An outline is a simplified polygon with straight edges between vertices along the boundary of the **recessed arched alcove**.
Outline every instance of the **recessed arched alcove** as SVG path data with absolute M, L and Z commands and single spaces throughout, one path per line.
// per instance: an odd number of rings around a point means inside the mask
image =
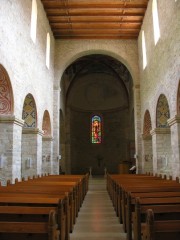
M 37 117 L 36 106 L 33 96 L 30 94 L 28 94 L 25 99 L 24 102 L 23 109 L 22 118 L 24 121 L 24 127 L 27 128 L 35 128 L 37 125 Z
M 144 172 L 153 172 L 153 159 L 152 142 L 152 135 L 150 133 L 151 129 L 152 131 L 152 126 L 150 113 L 149 110 L 146 110 L 144 116 L 143 134 L 142 139 L 143 139 L 142 143 L 143 161 L 143 168 Z
M 46 110 L 44 111 L 43 120 L 42 128 L 44 135 L 45 136 L 51 136 L 51 124 L 49 112 Z
M 43 132 L 42 143 L 42 172 L 43 174 L 47 174 L 51 173 L 52 157 L 52 139 L 51 126 L 51 122 L 50 115 L 48 111 L 49 110 L 45 110 L 44 112 L 43 119 L 42 128 Z
M 13 94 L 11 83 L 9 76 L 5 68 L 0 64 L 0 115 L 6 115 L 13 114 L 14 107 Z
M 170 128 L 168 124 L 168 119 L 170 119 L 170 111 L 169 104 L 167 98 L 164 94 L 160 94 L 157 104 L 156 111 L 156 125 L 158 130 L 156 134 L 156 144 L 157 164 L 157 171 L 161 173 L 162 174 L 171 175 L 172 173 L 172 154 L 171 137 L 171 133 Z
M 131 75 L 125 65 L 113 58 L 105 55 L 98 54 L 94 54 L 79 58 L 70 65 L 65 71 L 61 80 L 61 110 L 63 113 L 63 128 L 61 122 L 61 129 L 65 129 L 65 134 L 60 134 L 60 142 L 64 144 L 61 147 L 62 157 L 61 161 L 64 167 L 66 172 L 77 173 L 83 173 L 88 171 L 91 166 L 93 175 L 103 174 L 105 167 L 109 172 L 118 173 L 118 165 L 121 163 L 127 163 L 131 165 L 130 161 L 131 159 L 129 147 L 134 143 L 134 117 L 132 122 L 133 100 L 133 90 L 132 92 L 133 83 Z M 102 141 L 98 144 L 92 141 L 92 115 L 101 116 L 101 122 L 102 126 L 101 131 Z
M 34 98 L 32 94 L 28 93 L 25 98 L 24 101 L 22 112 L 22 119 L 24 120 L 24 124 L 22 134 L 22 152 L 21 157 L 22 155 L 21 164 L 21 177 L 27 178 L 28 176 L 32 176 L 37 174 L 37 149 L 38 145 L 37 140 L 37 112 L 36 103 Z

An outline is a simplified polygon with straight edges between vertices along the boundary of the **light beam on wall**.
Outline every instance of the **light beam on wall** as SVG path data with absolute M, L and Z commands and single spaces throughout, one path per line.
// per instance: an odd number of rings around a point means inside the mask
M 154 38 L 155 45 L 156 45 L 160 37 L 160 33 L 159 22 L 158 11 L 157 4 L 157 0 L 153 0 L 152 4 L 152 8 L 153 22 Z
M 147 65 L 147 59 L 146 48 L 145 35 L 143 30 L 142 33 L 142 46 L 143 60 L 143 68 L 144 70 Z
M 46 65 L 49 70 L 50 62 L 50 35 L 48 32 L 47 34 L 46 49 Z
M 31 27 L 30 34 L 31 38 L 35 44 L 36 40 L 36 36 L 37 22 L 37 4 L 36 0 L 33 0 L 32 2 L 32 6 L 31 21 Z

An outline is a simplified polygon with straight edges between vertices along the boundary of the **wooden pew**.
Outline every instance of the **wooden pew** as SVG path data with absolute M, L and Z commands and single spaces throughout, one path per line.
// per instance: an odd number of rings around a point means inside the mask
M 73 200 L 68 203 L 64 209 L 64 215 L 66 220 L 64 233 L 61 229 L 61 239 L 64 240 L 64 239 L 69 240 L 69 232 L 72 232 L 73 226 L 76 217 L 81 204 L 87 191 L 88 175 L 84 177 L 80 176 L 51 176 L 51 178 L 48 176 L 34 177 L 32 181 L 29 177 L 26 182 L 24 178 L 20 183 L 16 178 L 16 184 L 12 185 L 9 180 L 7 186 L 8 187 L 0 187 L 0 194 L 1 192 L 0 200 L 0 204 L 13 204 L 14 206 L 23 204 L 31 205 L 33 201 L 33 204 L 42 204 L 45 202 L 47 203 L 50 199 L 55 199 L 59 197 L 62 198 L 66 196 L 71 194 L 72 198 L 69 197 L 67 198 Z M 45 201 L 37 203 L 37 199 L 44 199 Z M 71 208 L 71 217 L 69 217 L 69 212 L 68 208 Z M 59 229 L 64 227 L 59 222 L 57 222 L 59 223 Z M 69 219 L 71 219 L 71 224 L 69 224 Z M 82 179 L 86 179 L 83 182 Z
M 47 208 L 47 212 L 48 211 L 51 209 L 56 211 L 57 219 L 58 230 L 60 231 L 60 239 L 63 240 L 69 240 L 70 238 L 69 233 L 69 229 L 67 229 L 66 220 L 66 218 L 64 206 L 64 202 L 62 199 L 56 198 L 46 198 L 41 196 L 39 197 L 29 197 L 21 195 L 22 196 L 15 196 L 15 195 L 10 197 L 0 195 L 0 207 L 2 208 L 8 206 L 14 206 L 14 208 L 22 206 L 27 207 L 30 209 L 31 212 L 31 207 L 36 207 L 38 213 L 38 207 L 40 212 L 42 208 Z M 18 213 L 21 214 L 21 212 Z
M 78 212 L 82 203 L 80 197 L 81 199 L 80 195 L 81 195 L 77 184 L 75 183 L 77 182 L 59 181 L 47 181 L 42 179 L 36 180 L 36 179 L 31 181 L 27 181 L 17 182 L 15 185 L 23 188 L 23 186 L 34 189 L 36 185 L 39 188 L 48 188 L 52 189 L 57 188 L 55 189 L 69 192 L 71 188 L 72 190 L 73 188 L 74 199 L 75 203 L 76 207 L 75 205 L 76 214 L 75 212 L 76 217 L 78 216 Z
M 116 183 L 111 183 L 113 190 L 111 189 L 112 200 L 113 200 L 117 201 L 118 205 L 118 214 L 120 218 L 120 222 L 123 223 L 124 228 L 125 232 L 127 229 L 127 239 L 131 240 L 132 238 L 132 228 L 131 223 L 132 211 L 134 208 L 134 203 L 132 199 L 132 202 L 130 197 L 128 202 L 127 197 L 130 191 L 139 193 L 153 192 L 174 191 L 174 192 L 179 191 L 180 193 L 180 184 L 176 182 L 178 181 L 168 180 L 168 181 L 157 176 L 156 177 L 152 176 L 146 176 L 142 175 L 138 176 L 137 175 L 129 177 L 127 175 L 123 176 L 121 175 L 120 177 L 116 175 L 113 180 L 109 180 Z M 119 195 L 117 199 L 112 194 L 116 195 L 118 193 Z M 119 188 L 121 190 L 118 190 L 118 186 Z M 127 224 L 127 228 L 126 230 L 126 226 Z M 125 200 L 124 198 L 125 195 Z M 124 204 L 123 202 L 124 199 Z
M 177 202 L 177 198 L 176 197 L 170 198 L 169 197 L 162 199 L 158 198 L 158 202 L 156 205 L 156 200 L 151 201 L 147 201 L 147 198 L 144 202 L 142 199 L 138 198 L 136 198 L 135 203 L 135 211 L 133 215 L 133 219 L 132 220 L 133 224 L 134 240 L 141 240 L 141 236 L 143 227 L 144 227 L 145 217 L 146 213 L 149 208 L 152 209 L 156 216 L 156 220 L 180 220 L 180 200 L 178 204 Z
M 132 215 L 135 210 L 135 199 L 133 199 L 132 200 L 131 195 L 129 192 L 127 200 L 127 205 L 125 211 L 126 212 L 125 216 L 127 236 L 127 239 L 131 240 L 132 238 L 132 225 L 131 223 L 132 219 Z M 155 204 L 158 204 L 159 198 L 160 200 L 162 199 L 163 204 L 167 203 L 168 200 L 172 200 L 173 198 L 174 204 L 176 201 L 176 203 L 180 202 L 180 197 L 176 197 L 168 198 L 168 196 L 166 197 L 160 198 L 156 197 L 146 198 L 141 198 L 142 201 L 147 201 L 153 202 L 153 200 Z M 176 191 L 177 189 L 172 187 L 170 188 L 167 187 L 167 188 L 160 186 L 155 186 L 157 187 L 146 188 L 146 191 L 144 188 L 143 190 L 147 192 L 147 191 L 151 192 L 155 192 L 172 191 Z M 179 188 L 178 189 L 179 191 Z
M 48 213 L 49 217 L 48 221 L 41 221 L 37 222 L 33 221 L 16 221 L 18 220 L 12 221 L 4 221 L 0 220 L 0 239 L 3 240 L 11 240 L 9 239 L 18 240 L 30 239 L 33 240 L 59 240 L 59 231 L 57 227 L 56 214 L 55 210 L 50 210 L 49 215 Z M 2 206 L 4 207 L 0 209 L 1 212 L 3 209 L 3 213 L 14 215 L 16 215 L 20 212 L 15 208 L 14 208 L 7 206 Z M 24 215 L 29 214 L 30 214 L 34 211 L 31 208 L 32 212 L 29 211 L 29 208 L 25 208 L 21 209 Z M 37 214 L 37 208 L 36 211 L 34 214 Z
M 141 193 L 162 192 L 166 191 L 176 192 L 180 192 L 180 184 L 175 182 L 168 182 L 168 184 L 165 180 L 161 181 L 155 180 L 155 181 L 148 182 L 150 181 L 145 181 L 142 183 L 138 181 L 134 181 L 134 183 L 128 182 L 125 184 L 126 183 L 120 185 L 121 190 L 120 191 L 121 193 L 119 197 L 119 203 L 118 201 L 119 207 L 119 214 L 120 222 L 123 223 L 124 229 L 126 232 L 126 213 L 128 208 L 129 208 L 131 212 L 131 194 L 134 193 Z
M 57 182 L 31 181 L 26 181 L 22 182 L 19 182 L 14 185 L 7 186 L 7 188 L 12 187 L 18 191 L 23 192 L 27 192 L 26 188 L 30 192 L 36 193 L 44 191 L 50 191 L 53 195 L 54 191 L 56 193 L 64 193 L 68 192 L 70 196 L 72 199 L 72 211 L 75 211 L 71 214 L 75 217 L 73 217 L 73 221 L 75 224 L 75 220 L 78 215 L 78 212 L 80 208 L 80 201 L 78 191 L 75 184 L 71 182 Z
M 124 174 L 120 175 L 112 175 L 108 178 L 113 178 L 111 179 L 112 183 L 112 186 L 110 192 L 110 196 L 112 200 L 117 216 L 119 216 L 119 212 L 121 212 L 119 208 L 121 208 L 120 204 L 122 197 L 122 187 L 125 185 L 139 185 L 144 182 L 150 181 L 162 180 L 162 178 L 152 176 L 144 175 L 131 175 Z M 120 215 L 120 223 L 122 223 L 122 218 Z
M 172 181 L 153 179 L 142 178 L 140 181 L 136 179 L 137 180 L 132 181 L 128 181 L 121 183 L 119 187 L 120 189 L 119 191 L 121 192 L 119 196 L 118 204 L 120 205 L 119 207 L 121 211 L 122 212 L 119 212 L 121 223 L 124 222 L 123 215 L 125 215 L 125 211 L 123 207 L 124 206 L 125 207 L 128 192 L 151 192 L 155 191 L 154 192 L 160 191 L 160 192 L 164 191 L 168 191 L 168 189 L 170 189 L 169 191 L 180 191 L 180 184 L 175 181 Z
M 88 190 L 89 180 L 89 173 L 88 173 L 84 175 L 51 175 L 45 176 L 47 180 L 48 178 L 49 180 L 53 178 L 65 180 L 67 181 L 68 180 L 79 179 L 82 185 L 83 198 L 83 200 Z
M 72 199 L 72 195 L 65 191 L 69 190 L 66 187 L 64 191 L 57 189 L 57 187 L 51 186 L 50 187 L 46 186 L 35 186 L 29 185 L 31 186 L 21 185 L 11 185 L 9 186 L 0 188 L 0 198 L 4 194 L 5 194 L 11 198 L 13 194 L 20 197 L 22 195 L 26 198 L 31 197 L 29 198 L 37 197 L 33 195 L 38 195 L 39 198 L 51 198 L 60 199 L 64 201 L 64 213 L 66 221 L 66 235 L 69 236 L 69 232 L 73 232 L 73 226 L 75 223 L 75 209 L 74 204 Z M 71 189 L 70 187 L 69 192 Z
M 175 240 L 179 240 L 180 238 L 180 220 L 163 220 L 159 221 L 155 220 L 153 211 L 154 210 L 151 209 L 147 210 L 146 225 L 145 223 L 144 229 L 142 233 L 142 240 L 171 240 L 169 239 Z

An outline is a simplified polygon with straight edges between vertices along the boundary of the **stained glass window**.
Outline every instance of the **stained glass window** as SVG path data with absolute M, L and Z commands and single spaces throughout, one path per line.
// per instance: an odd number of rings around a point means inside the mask
M 92 143 L 94 143 L 98 144 L 102 142 L 102 124 L 101 117 L 96 115 L 92 117 L 92 123 L 91 121 L 92 127 L 91 126 L 92 137 Z

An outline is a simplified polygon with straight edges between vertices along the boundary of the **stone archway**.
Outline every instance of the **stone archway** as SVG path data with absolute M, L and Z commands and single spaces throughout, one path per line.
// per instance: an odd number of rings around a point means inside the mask
M 52 149 L 53 145 L 52 144 L 52 140 L 51 125 L 50 116 L 48 111 L 46 109 L 44 112 L 43 119 L 43 123 L 42 128 L 43 132 L 42 143 L 42 173 L 45 174 L 49 174 L 51 173 L 52 165 Z
M 1 178 L 0 180 L 3 185 L 5 185 L 7 179 L 14 180 L 14 178 L 19 176 L 20 168 L 18 163 L 20 158 L 20 154 L 19 143 L 21 140 L 19 133 L 21 132 L 22 128 L 22 122 L 15 118 L 14 114 L 14 103 L 13 92 L 10 79 L 8 74 L 5 68 L 0 64 L 0 167 L 0 174 Z
M 153 165 L 154 173 L 159 173 L 169 175 L 173 174 L 172 173 L 172 153 L 171 138 L 171 134 L 170 129 L 168 124 L 168 120 L 170 117 L 170 111 L 168 102 L 166 96 L 163 94 L 161 94 L 158 99 L 157 103 L 156 112 L 156 129 L 152 130 L 151 132 L 153 140 Z
M 57 42 L 56 49 L 57 48 L 55 62 L 56 60 L 56 67 L 54 87 L 54 114 L 59 117 L 59 109 L 63 109 L 64 119 L 66 114 L 61 103 L 62 103 L 61 97 L 64 91 L 62 85 L 62 76 L 66 69 L 75 61 L 79 58 L 95 54 L 102 54 L 111 57 L 124 64 L 130 73 L 132 77 L 133 85 L 132 90 L 134 93 L 134 102 L 135 106 L 133 106 L 135 110 L 134 119 L 135 139 L 136 153 L 139 157 L 138 159 L 137 172 L 141 172 L 142 167 L 141 152 L 141 134 L 140 97 L 140 91 L 138 59 L 138 50 L 137 45 L 135 41 L 109 41 L 101 40 L 97 42 L 92 40 L 67 42 L 62 40 Z M 59 129 L 59 123 L 53 120 L 53 135 L 55 139 L 55 142 L 53 150 L 54 154 L 54 160 L 56 159 L 58 154 L 59 148 L 59 137 L 57 133 Z
M 168 120 L 168 123 L 170 127 L 171 131 L 172 152 L 172 168 L 173 178 L 180 177 L 180 81 L 178 86 L 177 93 L 176 110 L 177 115 L 176 113 L 172 118 Z
M 37 115 L 36 104 L 33 95 L 29 93 L 29 94 L 26 95 L 24 102 L 22 114 L 22 119 L 24 120 L 24 124 L 22 134 L 22 148 L 21 169 L 21 177 L 22 177 L 26 178 L 30 176 L 31 177 L 40 173 L 41 173 L 41 169 L 42 159 L 39 159 L 39 154 L 40 148 L 42 152 L 42 148 L 41 146 L 42 142 L 42 139 L 40 144 L 39 145 L 40 141 L 39 136 L 38 137 L 39 132 L 37 128 Z
M 32 95 L 30 94 L 28 94 L 25 99 L 24 102 L 23 109 L 22 118 L 24 121 L 24 127 L 29 128 L 36 128 L 37 126 L 37 113 L 35 101 Z
M 92 174 L 104 174 L 104 168 L 111 172 L 118 172 L 118 164 L 129 161 L 129 143 L 132 139 L 129 138 L 132 127 L 130 125 L 132 122 L 130 118 L 132 107 L 133 109 L 132 79 L 131 75 L 127 69 L 123 64 L 108 56 L 95 54 L 78 59 L 73 64 L 68 67 L 64 73 L 62 81 L 61 89 L 64 93 L 64 99 L 61 101 L 65 103 L 62 109 L 65 108 L 66 136 L 65 142 L 66 144 L 66 156 L 71 160 L 68 171 L 74 173 L 82 173 L 88 171 L 89 167 L 93 167 Z M 96 114 L 99 113 L 103 118 L 103 130 L 105 137 L 103 139 L 103 143 L 98 146 L 90 142 L 90 123 L 92 114 Z
M 150 110 L 146 110 L 145 114 L 144 115 L 144 120 L 143 133 L 142 138 L 143 144 L 142 148 L 143 162 L 143 171 L 146 172 L 153 172 L 153 162 L 152 145 L 152 137 L 150 133 L 151 129 L 152 131 L 151 117 L 149 111 Z
M 0 64 L 0 115 L 11 115 L 13 114 L 14 104 L 12 88 L 11 84 L 10 79 L 7 72 L 4 67 Z

